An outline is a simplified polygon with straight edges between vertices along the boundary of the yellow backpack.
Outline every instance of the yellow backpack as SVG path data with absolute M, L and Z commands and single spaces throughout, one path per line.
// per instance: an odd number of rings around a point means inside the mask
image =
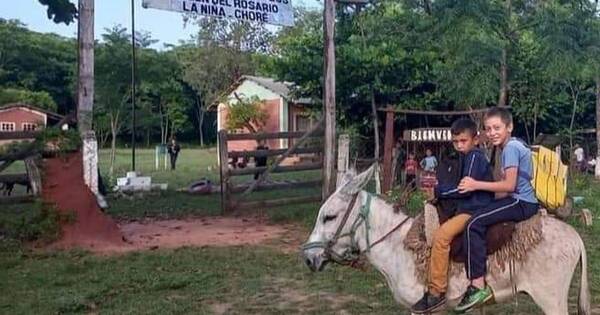
M 533 175 L 531 182 L 538 200 L 547 210 L 554 210 L 559 208 L 565 204 L 567 193 L 567 179 L 568 167 L 562 163 L 559 154 L 543 146 L 535 145 L 537 146 L 531 146 L 533 167 Z

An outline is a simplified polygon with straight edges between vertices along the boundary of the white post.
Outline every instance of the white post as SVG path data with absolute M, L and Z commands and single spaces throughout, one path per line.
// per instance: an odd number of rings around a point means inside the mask
M 83 133 L 83 171 L 85 184 L 88 186 L 93 193 L 98 194 L 98 158 L 97 143 L 94 131 L 90 130 Z
M 159 169 L 159 168 L 160 148 L 159 146 L 155 146 L 155 170 L 158 171 Z
M 168 170 L 168 152 L 166 149 L 164 152 L 164 170 Z
M 337 174 L 336 187 L 339 187 L 340 181 L 343 177 L 343 174 L 348 170 L 349 162 L 349 144 L 350 142 L 349 135 L 345 134 L 341 134 L 338 139 L 338 147 L 337 170 Z

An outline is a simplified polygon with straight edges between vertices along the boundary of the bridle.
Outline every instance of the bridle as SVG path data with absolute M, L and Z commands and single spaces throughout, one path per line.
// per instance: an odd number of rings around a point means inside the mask
M 374 247 L 380 243 L 410 219 L 409 215 L 387 233 L 376 241 L 370 244 L 369 235 L 370 226 L 368 218 L 370 211 L 371 201 L 373 194 L 366 192 L 367 196 L 365 203 L 361 205 L 358 215 L 352 224 L 349 232 L 341 234 L 348 221 L 350 215 L 356 203 L 360 192 L 353 194 L 348 207 L 345 212 L 341 222 L 336 231 L 332 239 L 326 242 L 317 241 L 305 243 L 302 247 L 302 251 L 315 248 L 321 248 L 324 250 L 326 257 L 339 264 L 346 265 L 352 265 L 360 259 L 361 251 L 355 236 L 358 229 L 364 223 L 366 243 L 367 247 L 363 253 L 368 253 Z M 333 250 L 333 246 L 338 242 L 338 240 L 345 237 L 350 237 L 351 243 L 350 247 L 341 254 Z

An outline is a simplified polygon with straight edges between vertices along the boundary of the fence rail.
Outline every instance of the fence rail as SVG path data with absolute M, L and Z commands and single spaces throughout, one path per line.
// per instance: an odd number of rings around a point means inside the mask
M 322 169 L 322 162 L 311 162 L 304 164 L 281 166 L 281 162 L 292 155 L 305 154 L 322 154 L 323 147 L 300 147 L 305 144 L 307 139 L 322 136 L 322 132 L 320 128 L 321 121 L 307 132 L 302 131 L 290 132 L 229 134 L 224 130 L 219 131 L 218 139 L 219 143 L 219 153 L 221 184 L 221 204 L 223 213 L 229 212 L 235 209 L 250 209 L 260 207 L 273 207 L 290 204 L 312 202 L 321 200 L 320 196 L 283 197 L 270 200 L 247 201 L 243 200 L 251 192 L 256 190 L 263 191 L 281 189 L 295 189 L 319 186 L 322 180 L 272 183 L 262 183 L 267 173 L 283 173 Z M 286 139 L 291 140 L 297 138 L 292 145 L 290 140 L 290 147 L 278 149 L 238 151 L 228 151 L 228 141 L 253 140 L 257 141 L 268 139 Z M 248 167 L 241 169 L 229 169 L 229 158 L 273 157 L 277 156 L 276 162 L 268 166 Z M 248 185 L 234 186 L 231 181 L 231 177 L 258 174 L 258 179 Z M 234 199 L 234 193 L 244 193 Z

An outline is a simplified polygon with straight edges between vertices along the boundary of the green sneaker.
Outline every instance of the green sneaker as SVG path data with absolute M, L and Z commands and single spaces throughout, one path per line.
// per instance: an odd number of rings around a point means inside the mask
M 483 289 L 479 289 L 473 286 L 469 286 L 461 302 L 456 306 L 455 311 L 463 313 L 478 305 L 482 305 L 493 297 L 493 295 L 490 287 L 486 285 Z

